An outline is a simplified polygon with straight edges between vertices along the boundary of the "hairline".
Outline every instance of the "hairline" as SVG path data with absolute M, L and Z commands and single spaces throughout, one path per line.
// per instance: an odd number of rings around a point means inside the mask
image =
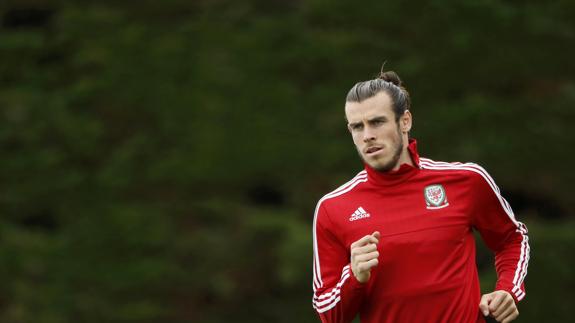
M 397 123 L 401 117 L 396 111 L 395 107 L 396 103 L 393 98 L 393 97 L 389 92 L 388 94 L 389 89 L 382 88 L 375 92 L 371 96 L 363 98 L 364 99 L 354 100 L 348 100 L 346 97 L 346 106 L 348 102 L 349 103 L 361 103 L 372 98 L 377 96 L 378 94 L 383 93 L 387 95 L 391 103 L 391 109 L 393 114 L 395 118 L 394 118 L 396 122 Z M 347 120 L 347 116 L 345 116 L 345 120 L 349 125 L 349 121 Z M 410 111 L 408 110 L 410 109 L 406 108 L 403 113 L 405 113 L 405 111 Z M 396 85 L 390 82 L 388 82 L 394 86 L 396 86 Z M 398 87 L 400 91 L 402 90 Z

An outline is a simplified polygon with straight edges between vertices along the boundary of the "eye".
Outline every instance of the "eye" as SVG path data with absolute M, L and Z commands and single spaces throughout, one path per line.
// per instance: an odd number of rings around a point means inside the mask
M 363 129 L 363 124 L 361 123 L 357 123 L 355 124 L 351 124 L 350 127 L 353 131 L 359 131 Z
M 373 126 L 380 126 L 384 124 L 385 124 L 386 120 L 384 119 L 376 119 L 371 121 L 370 120 L 370 124 Z

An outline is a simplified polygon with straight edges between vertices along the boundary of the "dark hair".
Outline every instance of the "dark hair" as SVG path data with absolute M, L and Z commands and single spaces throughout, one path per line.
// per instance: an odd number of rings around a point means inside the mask
M 360 82 L 355 84 L 348 93 L 346 98 L 346 102 L 361 102 L 374 96 L 380 92 L 384 92 L 389 95 L 393 103 L 393 108 L 397 122 L 405 111 L 410 109 L 411 102 L 409 94 L 398 75 L 393 71 L 382 72 L 382 71 L 377 79 Z

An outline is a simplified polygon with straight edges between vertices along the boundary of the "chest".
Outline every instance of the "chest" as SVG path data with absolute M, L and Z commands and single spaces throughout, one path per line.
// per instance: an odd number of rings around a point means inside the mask
M 341 234 L 339 237 L 344 245 L 348 247 L 355 241 L 366 235 L 379 231 L 383 243 L 399 246 L 404 245 L 415 246 L 419 244 L 440 240 L 448 244 L 458 244 L 471 229 L 470 211 L 473 206 L 471 195 L 466 186 L 456 181 L 440 181 L 428 180 L 397 187 L 367 187 L 347 196 L 331 207 L 330 211 L 331 217 Z

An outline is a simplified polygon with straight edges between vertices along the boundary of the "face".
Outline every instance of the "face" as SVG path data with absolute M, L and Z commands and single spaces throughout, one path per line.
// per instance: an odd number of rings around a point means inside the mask
M 397 123 L 392 108 L 392 102 L 389 96 L 384 92 L 380 92 L 374 96 L 361 102 L 347 102 L 345 108 L 346 117 L 348 122 L 348 128 L 351 134 L 355 145 L 360 156 L 365 163 L 376 170 L 384 172 L 392 170 L 397 170 L 401 164 L 405 163 L 412 164 L 411 159 L 407 150 L 408 133 L 411 128 L 411 114 L 407 110 Z

